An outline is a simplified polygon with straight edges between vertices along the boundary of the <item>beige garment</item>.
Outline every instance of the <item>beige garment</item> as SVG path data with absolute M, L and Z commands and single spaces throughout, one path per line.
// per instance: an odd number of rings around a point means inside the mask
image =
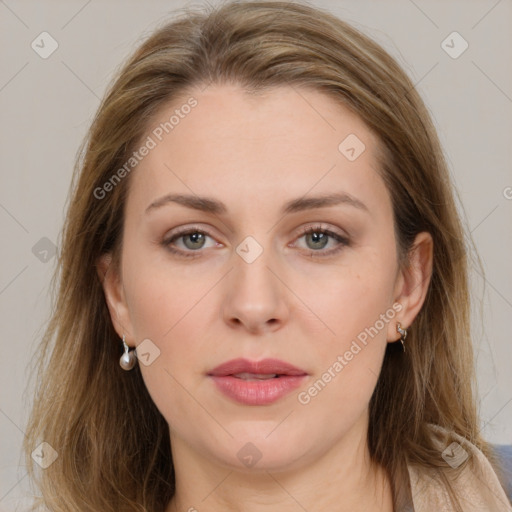
M 474 444 L 454 433 L 450 433 L 455 442 L 447 446 L 439 446 L 444 459 L 453 467 L 463 466 L 460 475 L 452 484 L 464 512 L 512 512 L 512 507 L 491 464 L 481 451 Z M 409 465 L 408 466 L 414 512 L 454 512 L 446 489 L 433 479 L 429 472 Z M 447 432 L 440 427 L 432 425 L 432 429 Z

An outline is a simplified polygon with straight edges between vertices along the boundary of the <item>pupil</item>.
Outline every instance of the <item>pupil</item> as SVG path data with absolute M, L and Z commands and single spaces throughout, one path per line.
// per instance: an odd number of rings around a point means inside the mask
M 197 248 L 202 246 L 203 245 L 201 242 L 205 243 L 204 242 L 204 235 L 201 233 L 192 233 L 187 236 L 187 237 L 192 243 L 192 247 L 190 248 Z
M 312 233 L 309 235 L 312 239 L 313 240 L 313 244 L 316 244 L 321 243 L 314 248 L 324 248 L 327 242 L 327 236 L 323 233 L 319 233 L 315 232 L 317 233 Z

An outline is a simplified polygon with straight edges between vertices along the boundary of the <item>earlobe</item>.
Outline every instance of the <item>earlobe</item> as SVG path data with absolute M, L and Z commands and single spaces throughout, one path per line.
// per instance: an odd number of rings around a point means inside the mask
M 416 237 L 412 247 L 408 255 L 408 260 L 406 266 L 401 270 L 397 279 L 396 294 L 396 302 L 401 304 L 402 310 L 397 314 L 396 319 L 403 327 L 408 328 L 412 323 L 423 306 L 430 284 L 433 262 L 433 243 L 432 236 L 427 232 L 421 232 Z M 400 334 L 396 329 L 396 322 L 389 333 L 389 339 L 393 341 L 400 339 Z
M 129 316 L 119 271 L 112 262 L 112 255 L 110 253 L 102 255 L 98 260 L 97 265 L 97 272 L 102 285 L 107 305 L 110 315 L 112 323 L 116 331 L 121 339 L 124 335 L 129 338 L 132 338 L 131 328 Z

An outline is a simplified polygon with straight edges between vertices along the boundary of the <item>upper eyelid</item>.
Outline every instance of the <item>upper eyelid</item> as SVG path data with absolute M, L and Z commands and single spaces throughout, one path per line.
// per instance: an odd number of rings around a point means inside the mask
M 303 236 L 310 231 L 322 231 L 329 232 L 343 238 L 348 238 L 349 235 L 345 232 L 339 233 L 335 231 L 341 229 L 328 226 L 324 226 L 321 222 L 317 222 L 296 228 L 299 231 L 293 236 Z M 193 225 L 189 227 L 178 227 L 175 232 L 165 237 L 165 239 L 169 240 L 197 232 L 203 233 L 212 238 L 216 237 L 209 231 L 211 229 Z
M 293 243 L 307 234 L 311 232 L 322 231 L 326 233 L 329 237 L 337 239 L 337 243 L 344 243 L 342 242 L 350 237 L 347 234 L 337 233 L 335 229 L 321 225 L 321 221 L 316 223 L 310 224 L 298 228 L 299 232 L 294 235 Z M 164 238 L 164 244 L 168 245 L 185 236 L 198 232 L 203 234 L 208 237 L 212 238 L 217 243 L 221 243 L 209 231 L 209 229 L 198 226 L 192 226 L 188 227 L 178 227 L 176 232 Z M 196 251 L 190 250 L 177 249 L 178 251 L 192 253 L 196 252 L 198 253 L 202 251 L 200 249 Z M 318 251 L 319 253 L 324 252 L 328 253 L 330 251 Z

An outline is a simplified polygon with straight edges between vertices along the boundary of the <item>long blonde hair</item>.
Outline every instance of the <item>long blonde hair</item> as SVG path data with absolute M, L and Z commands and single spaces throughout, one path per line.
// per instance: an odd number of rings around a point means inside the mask
M 495 465 L 491 448 L 480 436 L 474 396 L 475 377 L 469 323 L 469 303 L 465 238 L 455 205 L 447 167 L 435 129 L 423 102 L 403 70 L 380 46 L 354 28 L 325 11 L 301 3 L 271 2 L 230 2 L 210 10 L 190 10 L 155 31 L 124 65 L 103 99 L 77 160 L 56 273 L 52 284 L 56 296 L 52 317 L 35 358 L 37 390 L 25 440 L 26 461 L 31 476 L 43 493 L 40 502 L 54 512 L 163 511 L 174 493 L 174 477 L 168 425 L 148 394 L 138 367 L 126 373 L 117 364 L 123 348 L 111 322 L 97 270 L 98 257 L 111 252 L 114 266 L 119 262 L 124 205 L 131 176 L 122 179 L 106 196 L 98 199 L 94 193 L 124 164 L 145 135 L 149 121 L 166 103 L 184 94 L 191 85 L 234 82 L 250 92 L 281 85 L 306 86 L 324 93 L 359 115 L 380 140 L 380 172 L 391 194 L 401 263 L 407 266 L 407 253 L 416 234 L 427 230 L 434 239 L 433 273 L 425 304 L 409 331 L 404 355 L 389 345 L 370 407 L 369 447 L 372 459 L 383 466 L 390 476 L 395 504 L 402 500 L 407 464 L 449 470 L 433 441 L 428 425 L 435 424 L 454 432 L 475 443 Z M 59 453 L 52 466 L 38 473 L 30 454 L 44 440 Z M 439 471 L 440 482 L 451 488 L 444 471 Z M 456 496 L 452 492 L 455 509 L 460 510 Z

